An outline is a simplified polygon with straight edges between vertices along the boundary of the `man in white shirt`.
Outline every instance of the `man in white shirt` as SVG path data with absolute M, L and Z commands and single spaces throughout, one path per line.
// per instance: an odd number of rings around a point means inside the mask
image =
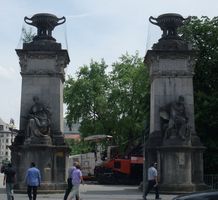
M 148 170 L 148 182 L 147 187 L 145 191 L 144 198 L 144 200 L 146 200 L 146 198 L 147 194 L 151 191 L 150 190 L 154 188 L 155 190 L 155 199 L 160 199 L 159 196 L 158 184 L 158 180 L 157 175 L 158 177 L 156 166 L 157 168 L 157 163 L 155 162 L 151 164 Z

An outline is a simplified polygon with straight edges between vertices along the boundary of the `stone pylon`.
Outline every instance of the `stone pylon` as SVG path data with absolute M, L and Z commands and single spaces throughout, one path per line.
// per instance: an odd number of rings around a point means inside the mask
M 56 42 L 56 41 L 52 36 L 52 31 L 56 26 L 65 22 L 65 17 L 58 18 L 54 15 L 46 13 L 35 14 L 30 18 L 25 17 L 24 20 L 27 24 L 35 26 L 37 29 L 37 34 L 30 43 L 23 43 L 23 49 L 16 49 L 20 62 L 22 81 L 21 100 L 20 123 L 20 129 L 15 141 L 10 148 L 12 152 L 12 160 L 13 164 L 16 168 L 17 174 L 17 183 L 15 188 L 19 190 L 26 190 L 26 187 L 24 183 L 25 174 L 32 160 L 41 171 L 42 181 L 40 190 L 55 190 L 64 189 L 65 185 L 65 178 L 66 158 L 69 152 L 69 149 L 64 141 L 63 128 L 63 85 L 65 78 L 64 69 L 69 62 L 68 50 L 62 49 L 61 44 Z
M 157 43 L 153 45 L 152 50 L 148 51 L 145 57 L 145 63 L 148 68 L 149 66 L 151 84 L 150 111 L 150 131 L 149 138 L 146 144 L 145 149 L 147 168 L 152 161 L 157 161 L 158 165 L 160 184 L 160 189 L 163 191 L 185 192 L 199 190 L 205 186 L 203 179 L 203 154 L 204 148 L 195 132 L 194 111 L 193 85 L 194 65 L 195 51 L 191 49 L 189 45 L 177 34 L 177 28 L 190 20 L 189 18 L 185 19 L 180 14 L 170 13 L 161 15 L 157 18 L 150 17 L 149 20 L 152 24 L 159 26 L 163 32 L 162 36 Z

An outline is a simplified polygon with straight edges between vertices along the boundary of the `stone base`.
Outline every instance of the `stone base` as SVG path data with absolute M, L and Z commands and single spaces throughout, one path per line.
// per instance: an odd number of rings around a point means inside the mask
M 159 187 L 160 191 L 164 193 L 185 193 L 194 192 L 195 190 L 195 185 L 190 183 L 191 184 L 161 184 Z
M 194 184 L 195 187 L 195 191 L 203 191 L 211 189 L 209 186 L 204 183 L 200 184 Z
M 64 193 L 64 191 L 65 191 L 67 187 L 67 183 L 42 183 L 38 189 L 38 193 L 57 193 L 57 191 L 62 192 L 60 193 Z M 21 184 L 17 184 L 13 187 L 15 188 L 14 191 L 16 193 L 26 193 L 27 187 L 27 185 L 23 183 L 19 183 Z
M 65 145 L 65 142 L 63 134 L 64 133 L 58 132 L 58 134 L 54 134 L 52 140 L 53 144 L 56 145 Z
M 160 188 L 161 193 L 170 194 L 174 194 L 172 193 L 178 194 L 189 193 L 193 192 L 209 190 L 210 189 L 209 186 L 203 183 L 201 184 L 178 184 L 180 185 L 176 184 L 165 184 L 159 185 L 159 190 Z
M 191 138 L 192 147 L 193 146 L 198 146 L 203 147 L 202 143 L 201 142 L 199 137 L 195 134 L 196 135 L 192 135 Z
M 183 50 L 184 51 L 189 49 L 188 46 L 188 44 L 180 39 L 181 38 L 175 37 L 171 38 L 163 38 L 159 39 L 158 43 L 154 44 L 152 48 L 154 50 L 172 50 L 170 51 L 175 50 L 173 51 L 178 50 L 176 51 L 181 50 Z
M 43 51 L 41 50 L 48 51 L 57 50 L 61 50 L 61 45 L 60 43 L 56 43 L 56 42 L 52 40 L 48 40 L 44 39 L 45 40 L 40 40 L 34 41 L 30 43 L 23 43 L 23 49 L 25 50 L 29 50 L 29 51 L 34 50 Z
M 193 192 L 197 190 L 196 186 L 193 182 L 201 184 L 203 181 L 203 173 L 202 166 L 203 164 L 201 158 L 201 153 L 196 150 L 191 146 L 186 146 L 180 145 L 176 146 L 170 145 L 172 146 L 164 146 L 160 147 L 160 156 L 161 164 L 160 168 L 161 186 L 160 190 L 167 192 L 171 191 L 177 193 L 189 192 Z
M 16 169 L 17 173 L 17 183 L 14 189 L 22 191 L 26 190 L 25 179 L 26 172 L 29 167 L 31 162 L 35 162 L 36 166 L 40 171 L 42 179 L 40 188 L 38 189 L 43 191 L 48 190 L 62 190 L 66 189 L 66 176 L 65 178 L 66 170 L 66 158 L 69 153 L 69 149 L 66 145 L 58 146 L 53 145 L 47 146 L 49 145 L 35 144 L 27 144 L 29 145 L 11 146 L 12 156 L 12 162 Z
M 45 135 L 42 137 L 32 137 L 25 140 L 24 144 L 29 145 L 36 144 L 47 145 L 51 145 L 52 143 L 51 137 L 49 135 Z

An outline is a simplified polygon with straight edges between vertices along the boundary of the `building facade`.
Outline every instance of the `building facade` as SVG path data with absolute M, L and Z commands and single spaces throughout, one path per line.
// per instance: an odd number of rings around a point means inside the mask
M 64 138 L 67 139 L 80 140 L 80 131 L 79 133 L 80 124 L 78 123 L 73 123 L 69 126 L 67 123 L 66 119 L 64 119 Z
M 8 128 L 10 128 L 10 124 L 5 123 L 0 117 L 0 164 L 1 164 L 3 160 L 9 160 L 10 162 L 11 158 L 11 152 L 9 148 L 7 147 L 11 145 L 14 140 L 15 136 L 15 134 Z

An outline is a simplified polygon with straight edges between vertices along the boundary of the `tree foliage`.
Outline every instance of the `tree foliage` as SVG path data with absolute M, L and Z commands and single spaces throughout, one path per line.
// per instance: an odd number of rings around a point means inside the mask
M 82 140 L 82 141 L 73 140 L 67 139 L 66 142 L 70 148 L 70 154 L 73 154 L 74 155 L 83 153 L 92 152 L 95 148 L 92 143 L 88 143 Z
M 107 76 L 105 71 L 107 66 L 102 59 L 101 63 L 96 63 L 98 62 L 91 61 L 90 66 L 83 66 L 77 74 L 77 78 L 70 77 L 66 82 L 64 92 L 64 100 L 67 105 L 67 115 L 66 115 L 68 123 L 77 122 L 81 123 L 80 131 L 83 137 L 90 135 L 99 134 L 105 134 L 106 132 L 105 127 L 105 123 L 104 119 L 107 112 L 107 97 L 108 85 Z
M 211 19 L 205 16 L 200 18 L 193 17 L 190 23 L 182 28 L 181 31 L 183 34 L 184 39 L 193 44 L 193 46 L 196 50 L 196 61 L 194 81 L 195 108 L 196 130 L 202 141 L 207 148 L 205 159 L 205 163 L 207 163 L 205 166 L 206 172 L 210 172 L 213 173 L 217 171 L 218 161 L 218 133 L 218 77 L 218 16 Z
M 23 43 L 28 43 L 32 42 L 35 35 L 37 35 L 33 32 L 32 28 L 29 28 L 28 30 L 24 28 L 22 28 L 22 39 Z
M 145 122 L 148 121 L 149 115 L 149 81 L 147 68 L 143 64 L 142 58 L 139 58 L 137 53 L 134 57 L 127 54 L 121 57 L 119 61 L 113 64 L 113 69 L 110 75 L 110 82 L 111 90 L 109 98 L 109 106 L 114 108 L 111 111 L 111 119 L 113 122 L 113 131 L 117 141 L 121 143 L 123 142 L 127 144 L 126 148 L 130 148 L 133 144 L 135 142 L 135 138 L 140 137 L 143 131 L 145 126 Z
M 113 63 L 111 72 L 106 73 L 107 67 L 103 59 L 100 63 L 92 61 L 89 66 L 86 65 L 80 68 L 76 78 L 70 77 L 66 82 L 64 92 L 64 100 L 67 105 L 67 112 L 66 116 L 68 123 L 77 122 L 79 121 L 81 125 L 80 130 L 83 138 L 89 135 L 100 134 L 108 134 L 113 136 L 115 144 L 119 145 L 125 149 L 130 143 L 126 141 L 132 141 L 136 138 L 141 135 L 144 128 L 145 120 L 148 120 L 149 102 L 149 90 L 148 73 L 141 58 L 140 59 L 137 52 L 136 55 L 131 56 L 127 54 L 121 56 L 117 62 Z

